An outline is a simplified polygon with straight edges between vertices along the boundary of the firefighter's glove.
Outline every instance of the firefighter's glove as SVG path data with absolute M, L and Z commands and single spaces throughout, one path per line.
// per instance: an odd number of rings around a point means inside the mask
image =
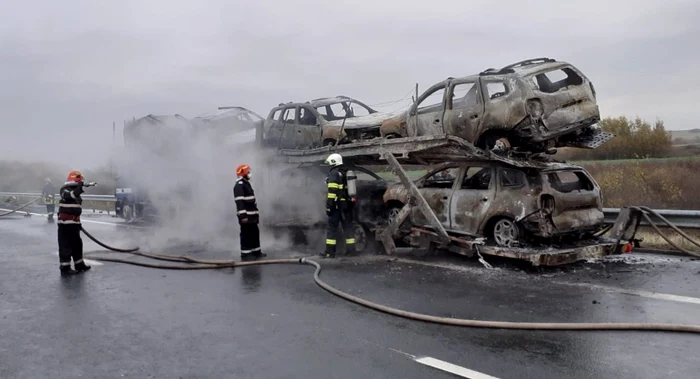
M 244 218 L 240 220 L 241 225 L 242 224 L 246 224 L 248 223 L 248 219 L 246 218 Z

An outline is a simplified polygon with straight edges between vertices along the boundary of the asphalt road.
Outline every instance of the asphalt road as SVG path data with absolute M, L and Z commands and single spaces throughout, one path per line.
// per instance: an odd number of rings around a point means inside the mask
M 428 324 L 389 316 L 336 298 L 313 283 L 311 266 L 272 266 L 200 271 L 166 271 L 113 263 L 98 265 L 83 275 L 67 278 L 59 277 L 55 225 L 38 216 L 0 217 L 0 331 L 0 378 L 404 378 L 698 378 L 700 335 L 640 332 L 547 332 L 474 329 Z M 490 261 L 496 268 L 488 270 L 477 262 L 459 257 L 437 257 L 419 261 L 407 258 L 353 257 L 323 263 L 322 278 L 342 290 L 393 307 L 440 316 L 515 321 L 584 322 L 651 322 L 700 323 L 700 261 L 666 256 L 628 255 L 621 259 L 573 265 L 563 269 L 534 270 L 504 261 Z M 186 235 L 167 236 L 151 229 L 135 229 L 112 226 L 113 218 L 86 216 L 85 227 L 107 243 L 126 248 L 138 244 L 160 251 L 201 257 L 236 258 L 236 232 L 211 243 L 185 243 Z M 266 238 L 263 245 L 270 257 L 306 256 L 309 252 L 290 248 Z M 86 252 L 103 250 L 84 237 Z

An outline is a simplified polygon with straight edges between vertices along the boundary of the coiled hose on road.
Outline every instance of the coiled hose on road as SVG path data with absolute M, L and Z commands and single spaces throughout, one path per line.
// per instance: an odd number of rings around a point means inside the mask
M 0 214 L 0 217 L 9 215 L 19 211 L 35 203 L 41 199 L 42 198 L 38 198 L 36 199 L 31 201 L 13 210 L 9 211 L 5 213 Z
M 232 260 L 204 260 L 183 256 L 175 256 L 138 252 L 139 248 L 127 249 L 120 249 L 108 246 L 98 240 L 82 228 L 83 233 L 96 243 L 105 248 L 120 253 L 131 254 L 152 259 L 172 262 L 185 263 L 190 265 L 165 265 L 141 262 L 109 257 L 99 257 L 92 254 L 85 254 L 94 260 L 129 264 L 153 268 L 183 270 L 210 269 L 217 269 L 260 265 L 283 264 L 303 264 L 315 266 L 314 280 L 317 285 L 334 295 L 360 305 L 385 313 L 409 319 L 440 324 L 457 326 L 481 328 L 527 330 L 550 330 L 583 331 L 623 330 L 680 332 L 691 333 L 700 333 L 700 325 L 649 323 L 556 323 L 514 322 L 464 319 L 441 317 L 406 311 L 375 303 L 346 293 L 324 282 L 320 277 L 321 265 L 315 261 L 305 258 L 274 259 L 246 262 L 236 262 Z

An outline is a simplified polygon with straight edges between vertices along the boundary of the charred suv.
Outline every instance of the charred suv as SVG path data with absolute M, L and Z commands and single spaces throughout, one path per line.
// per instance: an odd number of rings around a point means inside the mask
M 450 234 L 472 237 L 486 237 L 498 246 L 517 246 L 532 242 L 551 243 L 554 239 L 567 240 L 580 240 L 591 236 L 604 227 L 601 190 L 592 177 L 582 167 L 557 163 L 552 163 L 536 168 L 520 168 L 497 162 L 451 162 L 438 166 L 414 182 L 442 225 Z M 401 183 L 389 186 L 382 199 L 389 209 L 389 217 L 395 217 L 407 200 L 407 190 Z M 421 226 L 430 225 L 423 213 L 416 206 L 409 216 L 411 224 Z
M 389 138 L 447 134 L 460 137 L 481 148 L 492 149 L 516 148 L 524 151 L 553 152 L 554 147 L 568 147 L 595 148 L 613 137 L 610 133 L 602 132 L 596 124 L 601 120 L 594 85 L 583 73 L 571 64 L 547 58 L 525 60 L 497 69 L 489 69 L 479 74 L 458 78 L 449 78 L 432 86 L 419 96 L 412 106 L 402 114 L 384 122 L 380 128 L 381 136 Z
M 262 146 L 274 147 L 285 149 L 310 149 L 326 145 L 342 144 L 380 137 L 379 128 L 384 121 L 396 115 L 387 113 L 378 112 L 360 101 L 344 96 L 317 99 L 303 103 L 283 103 L 272 109 L 264 123 Z

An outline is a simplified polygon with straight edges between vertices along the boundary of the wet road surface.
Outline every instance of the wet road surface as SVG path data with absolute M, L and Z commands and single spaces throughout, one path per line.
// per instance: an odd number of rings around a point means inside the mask
M 0 218 L 0 321 L 3 339 L 0 345 L 0 378 L 205 378 L 212 377 L 271 378 L 613 378 L 697 378 L 700 366 L 695 354 L 700 348 L 699 335 L 643 332 L 546 332 L 475 329 L 428 324 L 383 314 L 334 297 L 314 284 L 311 266 L 289 265 L 198 271 L 166 271 L 113 263 L 94 265 L 92 270 L 78 277 L 59 277 L 55 225 L 38 216 L 16 216 Z M 440 316 L 511 321 L 580 322 L 647 322 L 700 323 L 700 261 L 668 256 L 630 255 L 625 258 L 573 265 L 563 269 L 536 270 L 508 262 L 488 260 L 496 267 L 490 271 L 474 261 L 451 256 L 417 259 L 366 256 L 323 261 L 322 278 L 343 291 L 396 308 Z M 150 244 L 156 248 L 172 242 L 149 229 L 131 229 L 109 225 L 114 219 L 96 217 L 84 226 L 103 241 L 121 247 Z M 177 245 L 166 252 L 218 259 L 235 258 L 237 239 L 233 232 L 230 239 L 204 245 Z M 281 243 L 264 245 L 270 258 L 308 255 L 304 251 L 285 249 Z M 83 237 L 86 252 L 104 250 Z

